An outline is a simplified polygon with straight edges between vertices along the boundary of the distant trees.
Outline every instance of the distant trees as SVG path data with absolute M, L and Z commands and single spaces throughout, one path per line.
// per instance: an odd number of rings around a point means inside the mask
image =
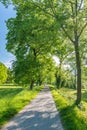
M 3 63 L 0 62 L 0 84 L 5 83 L 14 83 L 13 74 L 12 70 L 11 69 L 6 67 Z
M 7 68 L 4 64 L 0 62 L 0 84 L 4 83 L 6 81 L 7 77 Z
M 7 76 L 6 83 L 11 84 L 9 83 L 14 83 L 14 81 L 13 72 L 11 68 L 7 68 Z

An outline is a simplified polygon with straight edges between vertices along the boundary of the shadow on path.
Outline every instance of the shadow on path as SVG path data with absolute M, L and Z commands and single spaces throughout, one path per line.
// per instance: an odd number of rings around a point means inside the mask
M 63 129 L 60 119 L 59 114 L 56 109 L 51 93 L 50 94 L 49 88 L 46 87 L 43 91 L 41 91 L 37 97 L 28 105 L 18 114 L 5 126 L 0 130 L 63 130 Z

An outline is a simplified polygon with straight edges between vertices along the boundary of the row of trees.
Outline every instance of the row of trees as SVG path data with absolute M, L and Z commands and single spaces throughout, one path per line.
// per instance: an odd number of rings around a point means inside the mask
M 76 73 L 77 81 L 76 85 L 77 87 L 77 98 L 76 103 L 79 104 L 81 100 L 81 90 L 82 86 L 81 77 L 81 71 L 84 59 L 86 56 L 87 47 L 86 46 L 87 22 L 87 4 L 86 0 L 68 0 L 70 1 L 64 0 L 25 0 L 27 1 L 21 0 L 12 0 L 13 3 L 15 7 L 17 14 L 16 13 L 16 18 L 12 18 L 7 21 L 8 32 L 7 37 L 7 50 L 12 53 L 16 56 L 16 60 L 13 64 L 14 72 L 17 78 L 22 80 L 19 81 L 26 82 L 31 82 L 31 87 L 34 82 L 39 81 L 39 77 L 40 77 L 42 81 L 43 79 L 41 74 L 45 71 L 47 73 L 51 71 L 52 67 L 49 63 L 49 69 L 46 65 L 45 67 L 45 62 L 47 65 L 47 62 L 51 60 L 53 55 L 57 55 L 60 61 L 59 70 L 60 75 L 61 77 L 62 69 L 62 65 L 66 63 L 70 65 L 72 70 L 74 69 Z M 5 0 L 3 1 L 6 2 Z

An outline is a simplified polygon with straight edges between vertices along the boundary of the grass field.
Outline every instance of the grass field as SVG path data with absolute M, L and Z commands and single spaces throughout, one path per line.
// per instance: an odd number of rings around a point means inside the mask
M 17 113 L 26 105 L 34 98 L 35 98 L 35 97 L 42 88 L 43 87 L 37 87 L 39 88 L 35 87 L 31 92 L 30 90 L 26 88 L 22 88 L 21 86 L 0 86 L 0 127 L 4 124 L 12 117 Z
M 52 92 L 56 105 L 57 109 L 60 111 L 60 114 L 63 125 L 65 129 L 66 130 L 87 130 L 87 91 L 86 89 L 82 90 L 82 101 L 80 105 L 78 107 L 74 104 L 76 99 L 76 90 L 66 88 L 62 88 L 59 90 L 57 90 L 53 87 L 51 87 Z

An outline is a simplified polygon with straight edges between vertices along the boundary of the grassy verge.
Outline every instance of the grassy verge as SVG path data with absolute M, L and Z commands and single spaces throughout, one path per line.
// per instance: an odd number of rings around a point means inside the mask
M 71 93 L 68 91 L 66 95 L 63 96 L 64 93 L 63 92 L 61 96 L 60 91 L 58 91 L 52 87 L 51 88 L 51 89 L 56 105 L 57 108 L 60 112 L 61 119 L 64 127 L 65 129 L 66 130 L 87 130 L 87 116 L 86 109 L 82 110 L 81 110 L 76 106 L 73 104 L 73 99 L 74 99 L 73 97 L 71 102 L 71 98 L 68 98 L 68 96 L 72 95 L 68 93 Z M 85 105 L 85 109 L 87 104 L 83 102 L 83 104 Z
M 1 86 L 3 87 L 0 87 L 0 127 L 4 124 L 12 117 L 17 113 L 26 105 L 34 98 L 35 98 L 35 97 L 42 88 L 43 87 L 36 87 L 31 91 L 28 89 L 24 89 L 21 87 L 14 87 L 16 86 L 12 87 L 14 86 L 5 87 Z

